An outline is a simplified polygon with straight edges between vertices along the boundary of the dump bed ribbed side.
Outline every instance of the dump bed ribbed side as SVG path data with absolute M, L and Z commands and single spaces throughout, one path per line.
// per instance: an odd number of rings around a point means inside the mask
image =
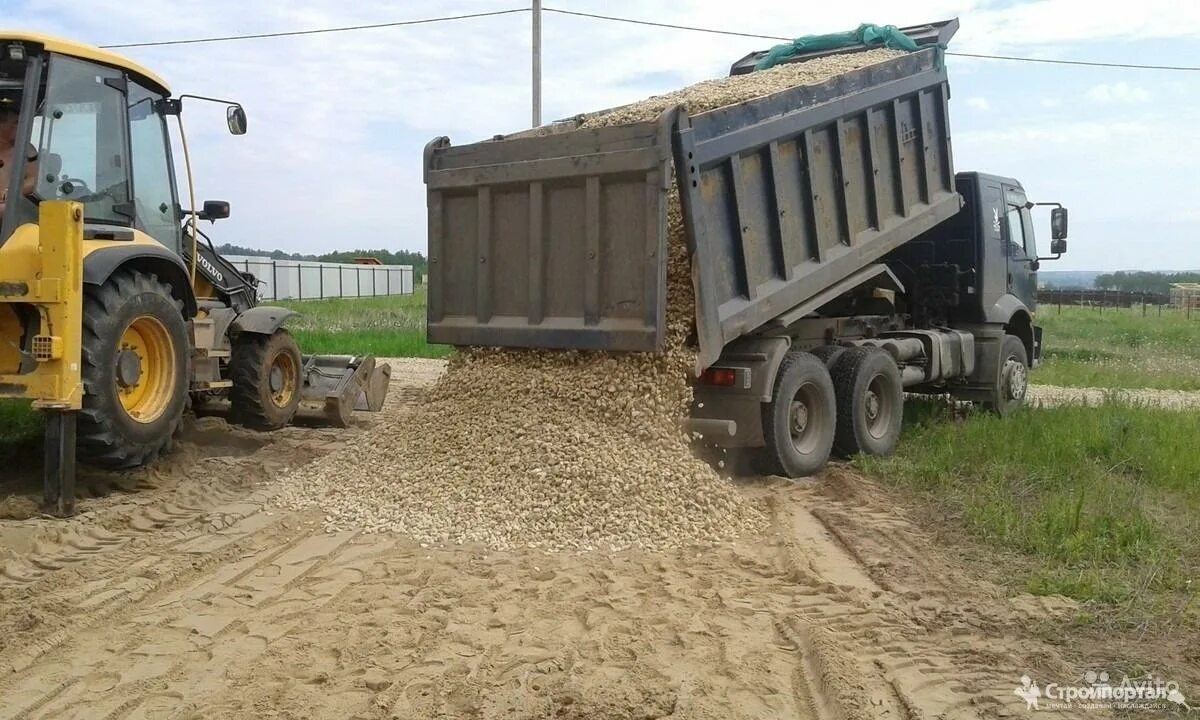
M 761 327 L 958 212 L 962 202 L 954 188 L 946 74 L 934 50 L 924 50 L 833 77 L 824 84 L 794 88 L 683 119 L 675 138 L 678 179 L 692 250 L 701 366 L 714 362 L 726 344 Z

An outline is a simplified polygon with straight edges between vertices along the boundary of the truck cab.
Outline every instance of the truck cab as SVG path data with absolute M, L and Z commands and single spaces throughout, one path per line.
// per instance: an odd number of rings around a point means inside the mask
M 955 175 L 956 189 L 964 201 L 961 211 L 952 218 L 928 231 L 888 256 L 888 264 L 900 276 L 921 287 L 917 316 L 922 325 L 1003 326 L 1007 333 L 1021 338 L 1032 368 L 1041 363 L 1041 328 L 1034 323 L 1037 306 L 1037 273 L 1041 262 L 1031 210 L 1037 204 L 1030 202 L 1021 183 L 1013 178 L 978 172 L 962 172 Z M 1066 211 L 1059 206 L 1052 215 L 1053 252 L 1060 255 L 1065 249 Z

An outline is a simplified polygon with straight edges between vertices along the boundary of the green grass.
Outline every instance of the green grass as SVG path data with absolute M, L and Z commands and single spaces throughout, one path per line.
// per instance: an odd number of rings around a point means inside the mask
M 1194 440 L 1200 436 L 1200 414 L 1110 403 L 1097 408 L 1069 407 L 1028 410 L 1003 419 L 984 414 L 958 415 L 948 406 L 925 402 L 908 403 L 905 431 L 895 455 L 888 458 L 862 458 L 855 461 L 866 472 L 917 497 L 932 522 L 958 529 L 970 538 L 1016 558 L 1003 575 L 1014 587 L 1037 594 L 1060 594 L 1125 610 L 1115 615 L 1197 623 L 1200 618 L 1200 543 L 1200 450 Z
M 40 440 L 43 430 L 43 420 L 40 414 L 32 410 L 29 400 L 0 399 L 0 463 L 7 463 L 16 460 L 20 454 L 29 451 L 29 446 Z
M 446 357 L 452 349 L 448 346 L 428 344 L 425 340 L 426 290 L 422 285 L 414 295 L 373 298 L 285 301 L 278 303 L 302 314 L 288 322 L 288 326 L 305 353 L 322 354 L 371 354 L 382 357 Z
M 1044 329 L 1044 365 L 1033 375 L 1033 381 L 1040 384 L 1086 387 L 1200 390 L 1200 312 L 1190 319 L 1183 313 L 1168 309 L 1148 308 L 1144 317 L 1140 307 L 1129 309 L 1058 308 L 1047 305 L 1040 309 L 1036 320 Z

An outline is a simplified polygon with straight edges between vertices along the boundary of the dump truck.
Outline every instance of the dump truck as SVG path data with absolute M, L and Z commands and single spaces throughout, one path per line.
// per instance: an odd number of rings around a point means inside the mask
M 74 511 L 75 460 L 118 470 L 152 462 L 169 449 L 189 405 L 227 399 L 233 420 L 255 429 L 270 430 L 289 424 L 303 403 L 313 407 L 333 424 L 345 425 L 356 407 L 378 411 L 386 394 L 389 369 L 370 357 L 304 356 L 284 325 L 296 312 L 259 304 L 257 279 L 223 259 L 197 223 L 228 218 L 231 209 L 225 201 L 207 201 L 197 207 L 181 115 L 185 102 L 216 102 L 225 106 L 230 133 L 245 134 L 248 118 L 237 102 L 188 95 L 173 96 L 164 80 L 139 64 L 102 49 L 40 34 L 0 30 L 0 151 L 9 153 L 0 162 L 0 214 L 0 397 L 27 399 L 46 413 L 45 511 L 66 516 Z M 167 125 L 177 119 L 190 209 L 181 206 Z
M 453 345 L 654 352 L 662 349 L 665 328 L 668 195 L 677 188 L 691 262 L 697 367 L 690 427 L 709 444 L 754 449 L 765 472 L 798 478 L 819 471 L 831 453 L 885 455 L 893 450 L 901 429 L 905 393 L 943 393 L 1010 414 L 1024 402 L 1029 370 L 1040 362 L 1043 335 L 1034 318 L 1038 255 L 1029 199 L 1017 179 L 953 169 L 944 49 L 959 23 L 952 20 L 901 29 L 917 46 L 916 51 L 806 86 L 691 115 L 682 107 L 670 108 L 653 121 L 582 129 L 583 117 L 459 147 L 439 136 L 425 148 L 429 254 L 428 339 Z M 1051 215 L 1051 253 L 1055 259 L 1066 250 L 1067 210 L 1055 202 Z M 735 63 L 731 74 L 751 72 L 764 53 L 758 51 Z M 823 52 L 798 53 L 787 61 L 808 61 Z M 861 52 L 861 45 L 824 52 Z

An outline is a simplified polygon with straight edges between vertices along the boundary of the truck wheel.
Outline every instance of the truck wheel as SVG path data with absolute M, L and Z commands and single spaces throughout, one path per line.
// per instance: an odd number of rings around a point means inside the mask
M 285 330 L 278 330 L 270 335 L 243 333 L 235 343 L 230 362 L 230 377 L 233 382 L 230 397 L 232 418 L 245 426 L 260 430 L 274 430 L 289 424 L 296 414 L 301 398 L 301 353 L 294 338 Z
M 903 389 L 899 369 L 890 354 L 877 348 L 857 347 L 846 350 L 838 359 L 832 370 L 832 375 L 837 403 L 837 428 L 835 446 L 839 453 L 849 456 L 859 453 L 876 456 L 885 456 L 893 451 L 898 441 L 903 419 Z
M 765 473 L 794 478 L 812 475 L 821 469 L 827 461 L 833 444 L 835 421 L 835 395 L 829 372 L 822 361 L 810 353 L 793 351 L 786 355 L 777 373 L 771 401 L 762 404 L 762 422 L 765 444 L 761 459 L 761 468 Z
M 117 469 L 135 467 L 152 461 L 169 448 L 185 409 L 190 378 L 188 334 L 180 303 L 173 298 L 169 287 L 153 276 L 134 271 L 120 271 L 98 288 L 86 287 L 83 306 L 81 354 L 84 395 L 77 427 L 77 450 L 79 459 L 95 466 Z
M 1024 405 L 1028 387 L 1028 356 L 1023 342 L 1015 335 L 1004 335 L 1001 346 L 1001 357 L 992 393 L 992 398 L 983 403 L 985 408 L 1001 416 L 1008 416 Z
M 821 360 L 831 370 L 839 358 L 847 349 L 845 346 L 826 345 L 817 347 L 811 350 L 811 354 Z

